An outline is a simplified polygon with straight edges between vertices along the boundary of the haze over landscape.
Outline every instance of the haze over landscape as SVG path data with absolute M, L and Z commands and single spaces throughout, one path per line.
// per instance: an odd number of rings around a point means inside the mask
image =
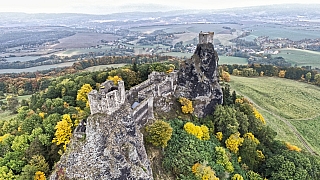
M 308 0 L 304 1 L 296 0 L 270 0 L 266 1 L 246 0 L 235 1 L 233 0 L 223 0 L 225 1 L 212 0 L 182 1 L 184 2 L 179 1 L 161 0 L 163 1 L 147 0 L 137 0 L 133 1 L 129 0 L 123 0 L 119 1 L 113 0 L 67 0 L 69 1 L 61 0 L 50 1 L 32 0 L 13 0 L 1 2 L 0 12 L 15 12 L 38 13 L 74 13 L 97 14 L 105 14 L 125 12 L 140 11 L 144 12 L 163 11 L 182 10 L 193 9 L 197 10 L 202 9 L 208 10 L 232 8 L 240 7 L 259 6 L 263 5 L 286 4 L 319 4 L 320 2 L 316 0 Z

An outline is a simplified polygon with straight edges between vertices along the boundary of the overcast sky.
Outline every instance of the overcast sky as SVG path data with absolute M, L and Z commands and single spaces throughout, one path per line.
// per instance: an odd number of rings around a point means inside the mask
M 184 1 L 178 0 L 0 0 L 6 2 L 0 2 L 0 12 L 16 12 L 39 13 L 60 13 L 64 12 L 75 13 L 102 14 L 107 14 L 117 12 L 130 11 L 135 10 L 139 10 L 141 6 L 146 6 L 151 7 L 147 5 L 149 4 L 158 5 L 157 8 L 151 9 L 145 8 L 142 10 L 149 11 L 159 11 L 179 9 L 221 9 L 237 7 L 256 6 L 260 5 L 281 4 L 295 3 L 312 4 L 320 4 L 319 0 L 248 0 L 182 0 Z

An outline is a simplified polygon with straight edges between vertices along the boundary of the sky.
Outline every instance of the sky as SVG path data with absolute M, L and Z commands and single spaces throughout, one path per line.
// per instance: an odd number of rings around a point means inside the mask
M 204 9 L 208 10 L 232 8 L 237 7 L 241 7 L 265 5 L 278 4 L 289 4 L 295 3 L 302 4 L 320 4 L 319 0 L 247 0 L 182 0 L 184 1 L 178 0 L 1 0 L 5 2 L 0 2 L 0 12 L 15 12 L 38 13 L 75 13 L 98 14 L 107 14 L 119 12 L 126 12 L 138 10 L 147 11 L 161 11 L 172 10 L 195 9 Z M 150 6 L 151 3 L 154 6 Z

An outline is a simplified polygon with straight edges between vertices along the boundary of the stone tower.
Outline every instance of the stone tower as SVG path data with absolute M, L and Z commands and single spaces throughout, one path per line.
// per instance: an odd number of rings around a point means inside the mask
M 176 97 L 186 97 L 194 102 L 194 114 L 198 117 L 204 117 L 213 113 L 215 106 L 223 102 L 222 90 L 219 84 L 218 62 L 219 60 L 217 52 L 214 50 L 213 41 L 213 32 L 204 33 L 200 31 L 199 36 L 199 42 L 193 56 L 189 59 L 185 61 L 180 65 L 180 69 L 178 75 L 178 84 L 176 93 Z
M 214 32 L 202 32 L 202 30 L 199 34 L 199 44 L 204 44 L 213 43 L 213 40 Z

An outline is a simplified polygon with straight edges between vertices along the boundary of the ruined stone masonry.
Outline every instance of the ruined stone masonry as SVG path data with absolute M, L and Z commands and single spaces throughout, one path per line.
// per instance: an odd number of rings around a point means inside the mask
M 192 58 L 183 62 L 179 71 L 169 73 L 153 72 L 149 75 L 147 80 L 125 92 L 124 81 L 119 81 L 118 85 L 114 85 L 113 81 L 107 81 L 102 84 L 99 91 L 95 90 L 91 91 L 88 96 L 90 106 L 91 114 L 86 121 L 82 121 L 75 131 L 66 153 L 62 156 L 53 173 L 49 178 L 53 180 L 58 178 L 58 172 L 64 172 L 65 177 L 72 179 L 88 179 L 93 180 L 106 179 L 111 180 L 116 179 L 149 180 L 153 179 L 151 164 L 146 153 L 143 141 L 143 136 L 140 130 L 149 120 L 154 118 L 154 108 L 159 108 L 163 112 L 168 112 L 174 103 L 167 101 L 173 101 L 174 98 L 185 97 L 193 101 L 195 110 L 193 114 L 201 118 L 212 113 L 216 104 L 222 104 L 222 92 L 218 82 L 218 57 L 213 47 L 213 32 L 205 33 L 201 32 L 199 35 L 199 43 L 195 52 Z

